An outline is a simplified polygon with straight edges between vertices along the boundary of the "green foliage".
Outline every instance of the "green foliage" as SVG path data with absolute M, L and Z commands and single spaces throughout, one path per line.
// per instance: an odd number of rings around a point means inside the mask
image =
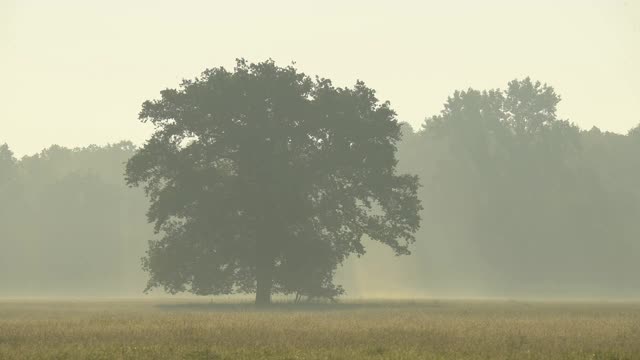
M 326 79 L 312 79 L 291 66 L 282 68 L 269 61 L 253 64 L 240 59 L 232 73 L 223 68 L 207 69 L 200 78 L 184 81 L 179 89 L 168 89 L 161 92 L 161 99 L 144 103 L 139 118 L 155 125 L 155 133 L 127 164 L 127 182 L 134 186 L 143 185 L 151 201 L 148 218 L 163 235 L 161 239 L 152 241 L 143 266 L 150 274 L 149 288 L 160 286 L 172 293 L 186 290 L 198 294 L 226 294 L 236 292 L 257 292 L 257 302 L 268 302 L 271 292 L 307 292 L 301 284 L 314 284 L 329 292 L 340 291 L 331 282 L 335 269 L 350 254 L 363 255 L 365 250 L 360 240 L 365 236 L 388 245 L 398 254 L 407 254 L 419 224 L 420 203 L 417 197 L 417 176 L 396 174 L 396 144 L 400 139 L 400 127 L 388 103 L 380 103 L 371 89 L 359 82 L 352 88 L 338 88 Z M 294 279 L 294 274 L 305 274 L 306 280 Z

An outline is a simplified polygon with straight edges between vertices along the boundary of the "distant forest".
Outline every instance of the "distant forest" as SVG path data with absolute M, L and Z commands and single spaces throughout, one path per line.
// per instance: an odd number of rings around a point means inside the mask
M 340 280 L 350 296 L 366 290 L 359 280 L 376 286 L 375 277 L 398 283 L 394 290 L 426 294 L 474 294 L 490 296 L 527 296 L 545 294 L 573 296 L 640 296 L 640 125 L 624 134 L 582 129 L 556 116 L 555 111 L 559 98 L 549 87 L 528 81 L 511 83 L 505 91 L 458 91 L 447 100 L 443 112 L 427 119 L 419 130 L 406 125 L 398 149 L 399 172 L 418 174 L 421 183 L 422 221 L 411 256 L 396 260 L 390 252 L 377 251 L 367 259 L 346 262 L 345 267 L 357 267 L 356 275 L 346 275 Z M 0 295 L 141 295 L 147 277 L 139 265 L 154 231 L 144 216 L 149 204 L 142 190 L 127 188 L 123 177 L 125 163 L 137 150 L 131 142 L 71 149 L 54 145 L 35 155 L 16 159 L 7 145 L 0 146 Z M 528 90 L 545 103 L 510 102 L 512 98 L 526 99 Z M 525 120 L 513 114 L 528 114 Z

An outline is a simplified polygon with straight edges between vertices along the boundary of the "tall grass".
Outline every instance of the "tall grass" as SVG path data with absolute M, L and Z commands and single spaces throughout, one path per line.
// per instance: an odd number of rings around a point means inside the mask
M 6 301 L 0 301 L 0 359 L 369 359 L 640 359 L 640 303 L 537 303 L 474 301 L 350 302 L 333 305 L 303 305 L 277 304 L 269 310 L 256 309 L 249 304 L 194 301 Z

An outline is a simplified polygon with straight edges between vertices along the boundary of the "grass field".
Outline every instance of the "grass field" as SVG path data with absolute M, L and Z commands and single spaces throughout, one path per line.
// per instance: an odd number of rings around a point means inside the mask
M 419 301 L 411 302 L 389 301 L 346 302 L 334 305 L 293 305 L 279 304 L 268 310 L 258 310 L 248 304 L 216 303 L 189 300 L 89 301 L 0 300 L 0 359 L 366 359 L 640 359 L 640 303 L 558 303 L 498 301 Z

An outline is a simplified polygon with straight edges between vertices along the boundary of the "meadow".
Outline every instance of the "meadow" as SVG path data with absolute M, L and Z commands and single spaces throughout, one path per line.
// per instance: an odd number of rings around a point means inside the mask
M 257 309 L 245 302 L 225 302 L 205 300 L 14 300 L 0 300 L 0 359 L 444 359 L 640 359 L 640 303 L 606 302 L 595 303 L 573 302 L 465 301 L 428 300 L 416 301 L 343 301 L 338 304 L 276 304 L 268 309 Z

